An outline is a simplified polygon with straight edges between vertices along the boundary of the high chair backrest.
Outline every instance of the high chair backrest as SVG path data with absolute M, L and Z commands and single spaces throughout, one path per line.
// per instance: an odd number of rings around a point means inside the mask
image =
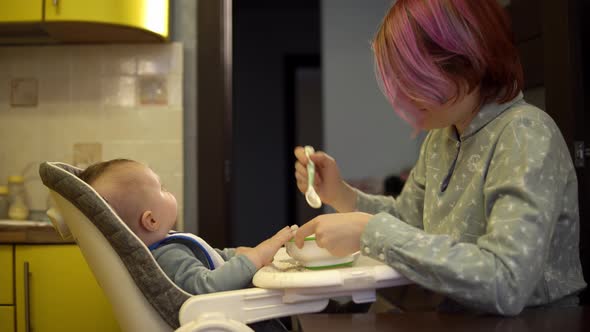
M 191 295 L 178 288 L 163 272 L 143 242 L 135 235 L 96 191 L 77 176 L 82 170 L 64 163 L 52 162 L 41 163 L 39 171 L 42 181 L 49 188 L 58 210 L 49 212 L 51 218 L 58 231 L 65 237 L 71 235 L 78 245 L 84 257 L 97 280 L 112 305 L 118 322 L 124 331 L 170 331 L 179 327 L 178 314 L 181 306 Z

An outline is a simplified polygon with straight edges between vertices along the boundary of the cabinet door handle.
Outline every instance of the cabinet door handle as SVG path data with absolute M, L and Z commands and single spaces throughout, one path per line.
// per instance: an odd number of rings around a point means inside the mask
M 24 265 L 24 302 L 25 324 L 25 330 L 26 332 L 30 332 L 30 297 L 29 274 L 29 262 L 25 260 Z

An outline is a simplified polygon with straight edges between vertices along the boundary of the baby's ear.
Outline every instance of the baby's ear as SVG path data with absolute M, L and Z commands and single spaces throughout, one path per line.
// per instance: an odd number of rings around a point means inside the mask
M 140 223 L 143 228 L 148 231 L 151 232 L 157 231 L 159 228 L 159 222 L 155 219 L 153 217 L 152 211 L 147 210 L 149 211 L 145 211 L 142 213 Z

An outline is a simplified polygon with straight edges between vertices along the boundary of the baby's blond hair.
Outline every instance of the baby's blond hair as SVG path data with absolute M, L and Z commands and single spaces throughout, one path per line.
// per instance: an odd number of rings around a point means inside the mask
M 141 215 L 145 209 L 145 193 L 143 189 L 143 182 L 141 178 L 135 175 L 133 167 L 145 167 L 143 164 L 129 159 L 115 159 L 97 163 L 90 166 L 79 175 L 80 178 L 94 188 L 109 204 L 126 224 L 136 233 Z

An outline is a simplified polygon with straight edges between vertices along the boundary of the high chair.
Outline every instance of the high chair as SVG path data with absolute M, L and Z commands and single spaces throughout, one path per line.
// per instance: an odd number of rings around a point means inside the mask
M 362 255 L 353 267 L 311 272 L 267 266 L 259 271 L 254 279 L 255 288 L 200 295 L 192 295 L 179 288 L 166 276 L 142 241 L 135 235 L 96 191 L 76 176 L 83 170 L 58 161 L 41 163 L 39 171 L 42 181 L 49 189 L 56 206 L 48 211 L 52 223 L 63 238 L 75 240 L 95 277 L 112 305 L 117 321 L 123 331 L 252 331 L 248 324 L 270 319 L 298 314 L 318 312 L 326 307 L 330 298 L 338 296 L 351 296 L 356 303 L 374 302 L 376 288 L 407 284 L 408 280 L 389 267 Z M 285 254 L 283 249 L 275 258 Z

